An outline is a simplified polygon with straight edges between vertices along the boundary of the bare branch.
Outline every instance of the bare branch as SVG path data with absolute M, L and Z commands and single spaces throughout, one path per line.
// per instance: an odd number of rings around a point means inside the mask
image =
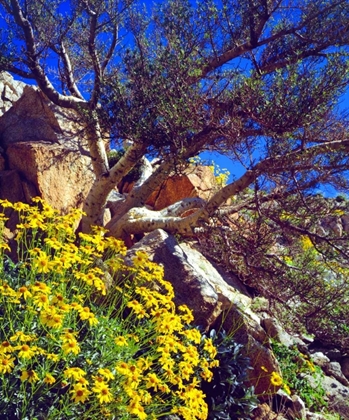
M 40 88 L 49 99 L 54 103 L 65 108 L 78 109 L 84 108 L 86 104 L 86 101 L 72 96 L 67 97 L 59 93 L 53 86 L 47 77 L 42 67 L 40 66 L 35 45 L 33 30 L 29 21 L 24 16 L 18 0 L 11 0 L 12 12 L 16 22 L 23 32 L 27 50 L 27 60 L 28 66 L 32 73 Z

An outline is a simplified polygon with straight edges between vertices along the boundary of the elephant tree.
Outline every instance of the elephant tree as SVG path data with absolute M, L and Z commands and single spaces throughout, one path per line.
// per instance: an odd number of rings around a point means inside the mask
M 253 186 L 254 192 L 249 199 L 227 208 L 224 212 L 236 212 L 254 202 L 255 206 L 296 193 L 303 196 L 321 185 L 329 184 L 344 191 L 348 188 L 347 180 L 349 139 L 346 116 L 339 113 L 337 103 L 348 84 L 349 0 L 210 0 L 196 4 L 187 0 L 169 0 L 151 9 L 130 0 L 39 0 L 0 0 L 1 28 L 0 69 L 22 77 L 34 80 L 50 101 L 59 106 L 75 110 L 85 125 L 96 180 L 85 200 L 83 229 L 87 231 L 92 224 L 100 224 L 109 194 L 134 166 L 152 156 L 157 159 L 152 171 L 143 173 L 133 189 L 127 196 L 121 196 L 113 209 L 113 216 L 106 228 L 117 237 L 163 228 L 170 232 L 187 233 L 218 212 L 227 199 Z M 150 194 L 172 173 L 186 167 L 190 158 L 206 150 L 217 151 L 244 165 L 246 172 L 219 191 L 207 202 L 189 198 L 157 213 L 143 207 Z M 107 126 L 114 141 L 128 143 L 124 154 L 113 166 L 109 167 L 103 135 Z M 184 209 L 193 208 L 190 216 L 180 217 Z M 57 71 L 52 73 L 52 62 Z

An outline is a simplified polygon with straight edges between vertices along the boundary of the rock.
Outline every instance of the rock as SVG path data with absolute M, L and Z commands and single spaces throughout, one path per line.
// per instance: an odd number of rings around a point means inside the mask
M 46 141 L 52 143 L 64 143 L 65 147 L 77 150 L 86 149 L 86 141 L 83 136 L 84 132 L 83 127 L 78 122 L 79 118 L 75 111 L 67 109 L 63 109 L 55 105 L 50 101 L 46 97 L 36 86 L 32 86 L 16 81 L 9 75 L 5 74 L 5 79 L 12 78 L 11 84 L 5 81 L 5 92 L 11 91 L 10 99 L 4 101 L 12 106 L 2 106 L 4 112 L 0 112 L 0 145 L 5 149 L 11 144 L 26 141 Z M 0 90 L 2 82 L 0 77 Z M 4 73 L 1 74 L 3 78 Z
M 258 406 L 253 412 L 252 417 L 251 415 L 251 420 L 286 420 L 282 413 L 275 413 L 266 402 Z
M 330 362 L 323 367 L 324 372 L 329 376 L 331 376 L 338 380 L 339 382 L 345 386 L 349 386 L 349 382 L 345 376 L 343 374 L 341 369 L 341 365 L 337 362 Z
M 5 148 L 10 144 L 22 141 L 38 140 L 52 142 L 58 142 L 57 133 L 60 129 L 59 125 L 56 123 L 54 115 L 43 99 L 43 95 L 36 88 L 29 86 L 24 86 L 23 95 L 14 104 L 0 119 L 0 130 L 1 146 Z
M 17 101 L 21 97 L 24 88 L 26 84 L 22 82 L 14 80 L 10 74 L 6 72 L 0 72 L 0 116 L 4 114 L 6 111 L 12 107 L 13 103 Z
M 312 354 L 311 355 L 311 359 L 313 363 L 321 367 L 322 368 L 330 363 L 330 360 L 324 353 L 320 352 L 316 352 Z
M 292 395 L 291 400 L 292 398 L 292 404 L 290 408 L 290 411 L 293 416 L 298 419 L 306 419 L 306 409 L 304 401 L 297 395 Z
M 10 170 L 6 171 L 0 171 L 0 199 L 6 199 L 12 202 L 22 201 L 26 200 L 25 194 L 19 172 L 15 170 Z
M 56 209 L 62 212 L 66 212 L 70 209 L 80 207 L 89 190 L 94 179 L 94 175 L 90 163 L 90 158 L 79 153 L 57 144 L 49 144 L 36 141 L 10 144 L 7 149 L 7 156 L 10 169 L 14 170 L 20 175 L 22 183 L 26 184 L 31 186 L 31 196 L 39 195 Z M 0 195 L 5 195 L 1 185 Z M 10 199 L 13 197 L 5 196 L 11 201 L 19 201 Z M 29 202 L 30 197 L 25 197 L 25 201 Z M 23 186 L 21 190 L 26 190 Z
M 297 344 L 303 340 L 298 339 L 300 338 L 293 337 L 284 330 L 275 318 L 263 318 L 261 321 L 261 325 L 265 330 L 269 337 L 276 340 L 287 347 L 291 347 L 293 345 Z M 303 346 L 305 344 L 302 342 Z
M 343 357 L 340 362 L 341 366 L 341 369 L 344 376 L 349 380 L 349 357 L 345 356 L 347 357 Z
M 161 230 L 157 230 L 147 235 L 129 250 L 128 256 L 130 259 L 136 251 L 143 250 L 149 255 L 150 259 L 164 266 L 165 279 L 172 283 L 175 293 L 175 301 L 177 305 L 185 304 L 192 309 L 196 324 L 207 330 L 213 327 L 219 328 L 223 327 L 227 332 L 232 334 L 237 342 L 244 345 L 245 355 L 249 357 L 253 368 L 249 373 L 249 385 L 254 385 L 256 394 L 267 396 L 277 391 L 277 387 L 271 386 L 270 379 L 271 372 L 279 372 L 278 365 L 271 351 L 268 347 L 268 338 L 265 332 L 261 327 L 259 318 L 249 309 L 251 299 L 245 296 L 226 283 L 215 268 L 197 250 L 193 249 L 187 244 L 178 244 L 174 237 Z
M 197 324 L 206 329 L 211 326 L 221 313 L 223 309 L 227 309 L 229 305 L 228 298 L 219 303 L 219 296 L 212 285 L 202 273 L 203 269 L 193 267 L 187 259 L 182 248 L 178 244 L 175 238 L 162 230 L 157 230 L 145 236 L 144 238 L 131 248 L 128 255 L 132 256 L 136 250 L 144 250 L 152 260 L 163 265 L 165 272 L 165 279 L 171 282 L 174 286 L 176 299 L 176 304 L 188 304 L 193 311 Z
M 343 419 L 349 419 L 349 388 L 340 383 L 337 379 L 328 376 L 324 376 L 321 381 L 321 385 L 324 389 L 326 393 L 326 396 L 329 402 L 329 407 L 331 407 L 331 411 L 338 413 Z M 311 376 L 306 375 L 307 380 L 309 381 L 310 385 L 316 388 L 317 384 Z
M 82 127 L 78 122 L 77 114 L 72 110 L 62 109 L 51 103 L 37 87 L 16 81 L 7 73 L 1 72 L 0 77 L 0 90 L 2 94 L 0 102 L 0 145 L 2 156 L 0 156 L 0 171 L 8 170 L 1 176 L 2 180 L 0 184 L 0 197 L 13 201 L 24 201 L 29 203 L 34 196 L 39 195 L 57 210 L 65 212 L 74 207 L 80 207 L 86 196 L 94 179 L 91 162 L 84 137 Z M 5 185 L 4 180 L 8 178 L 10 170 L 15 178 Z
M 5 164 L 5 160 L 2 154 L 0 154 L 0 172 L 5 170 L 6 166 Z
M 291 396 L 281 389 L 280 388 L 274 396 L 273 396 L 270 404 L 275 412 L 282 413 L 285 418 L 289 419 L 293 419 L 306 420 L 306 409 L 304 401 L 297 395 L 293 395 Z
M 317 413 L 307 412 L 306 415 L 306 419 L 309 420 L 326 420 L 326 417 L 319 413 Z
M 338 380 L 339 382 L 345 386 L 349 386 L 349 382 L 343 373 L 342 370 L 340 363 L 331 361 L 330 360 L 326 355 L 321 352 L 316 352 L 312 354 L 311 355 L 311 359 L 313 363 L 321 367 L 322 369 L 326 374 L 326 375 L 331 376 Z
M 183 175 L 174 175 L 170 177 L 160 185 L 160 187 L 153 192 L 145 203 L 150 206 L 155 210 L 160 210 L 170 205 L 187 197 L 199 197 L 205 200 L 209 199 L 213 194 L 216 184 L 214 175 L 208 166 L 190 166 Z

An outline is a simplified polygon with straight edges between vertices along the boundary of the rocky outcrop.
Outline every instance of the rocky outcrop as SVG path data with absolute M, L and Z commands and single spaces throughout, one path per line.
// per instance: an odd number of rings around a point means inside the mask
M 30 202 L 32 197 L 38 195 L 43 198 L 55 208 L 65 212 L 72 208 L 81 207 L 84 199 L 88 192 L 94 177 L 90 164 L 90 159 L 60 145 L 33 141 L 31 142 L 15 143 L 8 146 L 7 151 L 8 166 L 12 174 L 15 170 L 22 181 L 22 188 L 26 202 Z
M 197 166 L 191 165 L 181 174 L 174 174 L 168 177 L 149 197 L 145 204 L 154 210 L 161 210 L 176 202 L 188 197 L 199 197 L 205 200 L 211 198 L 214 193 L 216 186 L 215 176 L 210 168 L 206 166 L 196 165 Z M 129 193 L 140 180 L 135 180 L 132 182 L 121 182 L 118 186 L 120 193 Z
M 186 243 L 178 244 L 174 237 L 161 230 L 157 230 L 147 235 L 129 250 L 129 259 L 138 250 L 146 251 L 151 260 L 164 265 L 165 279 L 172 283 L 175 293 L 175 300 L 178 305 L 185 304 L 192 309 L 196 324 L 209 331 L 210 327 L 223 328 L 229 333 L 234 335 L 236 341 L 244 345 L 245 353 L 250 359 L 253 368 L 249 373 L 249 384 L 255 386 L 255 392 L 259 395 L 266 395 L 277 390 L 270 384 L 270 373 L 279 371 L 278 365 L 268 345 L 268 338 L 266 333 L 260 325 L 260 319 L 248 309 L 252 300 L 225 282 L 218 272 L 205 257 Z
M 17 142 L 36 141 L 42 141 L 54 143 L 62 143 L 67 148 L 79 150 L 78 148 L 84 147 L 83 132 L 83 127 L 78 123 L 78 119 L 76 114 L 73 110 L 63 109 L 53 104 L 45 96 L 36 86 L 32 86 L 16 81 L 7 73 L 0 73 L 0 90 L 2 84 L 5 91 L 0 108 L 4 111 L 0 113 L 0 145 L 4 150 L 9 145 Z
M 160 210 L 170 205 L 187 197 L 199 197 L 207 201 L 211 196 L 212 198 L 214 188 L 216 184 L 214 175 L 208 166 L 190 166 L 182 175 L 174 175 L 170 177 L 160 185 L 160 187 L 151 194 L 147 201 L 147 205 L 151 206 L 155 210 Z
M 7 73 L 0 73 L 0 89 L 1 93 L 0 114 L 0 198 L 7 199 L 13 202 L 18 201 L 30 202 L 31 198 L 38 195 L 59 211 L 64 212 L 75 207 L 80 207 L 89 190 L 94 178 L 91 162 L 87 150 L 82 128 L 77 121 L 76 114 L 70 110 L 63 110 L 50 102 L 37 87 L 16 81 Z
M 22 95 L 24 87 L 28 85 L 20 81 L 14 80 L 10 74 L 6 72 L 0 72 L 0 116 L 10 109 L 12 106 Z

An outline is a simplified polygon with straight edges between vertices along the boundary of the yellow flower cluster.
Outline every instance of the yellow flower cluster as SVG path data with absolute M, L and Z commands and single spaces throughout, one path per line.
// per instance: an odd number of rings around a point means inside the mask
M 62 217 L 38 197 L 34 206 L 0 200 L 3 209 L 10 208 L 18 213 L 19 221 L 16 235 L 18 263 L 1 261 L 0 304 L 4 309 L 0 329 L 0 377 L 3 387 L 9 385 L 5 395 L 13 396 L 23 392 L 23 411 L 33 404 L 43 398 L 47 407 L 64 406 L 82 418 L 97 419 L 117 412 L 124 419 L 155 419 L 174 412 L 185 420 L 206 419 L 208 414 L 204 395 L 200 389 L 200 382 L 212 380 L 212 368 L 219 364 L 215 359 L 217 351 L 210 339 L 202 339 L 200 332 L 191 326 L 193 315 L 185 305 L 175 307 L 173 286 L 163 279 L 163 268 L 149 260 L 144 252 L 135 252 L 131 266 L 125 263 L 126 249 L 122 241 L 107 236 L 103 228 L 96 227 L 91 234 L 74 234 L 81 212 L 75 211 Z M 20 379 L 20 389 L 14 389 L 9 386 L 18 382 L 5 380 L 12 375 Z M 26 388 L 30 386 L 32 399 L 26 402 Z M 3 241 L 2 251 L 8 249 L 8 245 Z M 89 407 L 85 417 L 84 405 Z M 25 418 L 25 411 L 20 414 Z

